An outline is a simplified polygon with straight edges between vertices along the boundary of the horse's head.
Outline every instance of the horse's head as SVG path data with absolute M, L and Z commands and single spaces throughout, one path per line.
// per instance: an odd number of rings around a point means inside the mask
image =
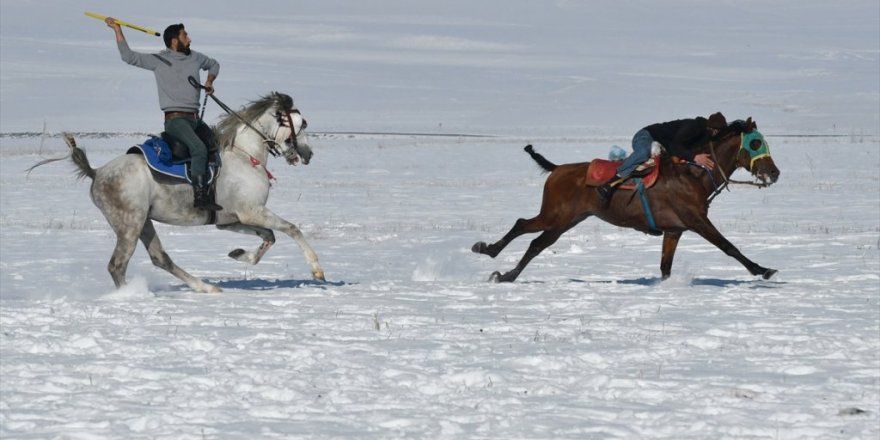
M 276 92 L 272 92 L 270 96 L 274 103 L 268 113 L 271 121 L 268 125 L 273 127 L 274 135 L 267 133 L 275 142 L 275 148 L 279 154 L 283 155 L 289 164 L 294 165 L 300 160 L 305 164 L 309 164 L 313 153 L 307 142 L 307 136 L 305 130 L 308 124 L 294 104 L 293 99 L 288 95 Z
M 270 153 L 275 156 L 283 155 L 289 164 L 295 164 L 301 160 L 305 164 L 309 163 L 313 153 L 307 142 L 306 128 L 307 124 L 300 112 L 294 105 L 293 100 L 289 95 L 273 92 L 251 103 L 238 112 L 234 112 L 227 110 L 228 114 L 221 119 L 216 128 L 218 144 L 225 149 L 237 147 L 256 157 Z
M 780 173 L 770 154 L 769 147 L 764 137 L 757 129 L 756 123 L 750 117 L 745 121 L 736 121 L 741 131 L 740 136 L 740 147 L 737 157 L 737 166 L 745 169 L 761 181 L 761 185 L 765 186 L 769 186 L 777 181 Z

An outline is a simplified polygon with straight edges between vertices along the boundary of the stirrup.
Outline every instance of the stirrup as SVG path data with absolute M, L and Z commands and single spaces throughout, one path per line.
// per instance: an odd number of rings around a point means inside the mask
M 616 190 L 610 183 L 606 183 L 596 188 L 598 194 L 603 208 L 607 208 L 609 206 L 611 199 L 613 195 Z
M 629 177 L 632 178 L 638 178 L 646 176 L 650 174 L 654 169 L 657 165 L 653 165 L 646 167 L 642 168 L 638 168 L 631 173 Z
M 206 193 L 200 197 L 196 194 L 194 196 L 193 207 L 197 209 L 201 209 L 211 211 L 218 211 L 223 210 L 223 207 L 210 200 L 209 195 Z M 199 192 L 199 189 L 195 189 L 196 193 Z M 206 189 L 202 189 L 202 191 L 206 191 Z
M 202 203 L 198 203 L 194 201 L 194 208 L 206 210 L 211 211 L 218 211 L 223 210 L 223 207 L 215 203 L 208 201 Z

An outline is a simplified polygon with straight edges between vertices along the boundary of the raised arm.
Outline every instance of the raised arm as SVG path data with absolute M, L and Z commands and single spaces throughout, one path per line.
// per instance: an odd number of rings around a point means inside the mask
M 120 25 L 116 22 L 114 18 L 108 16 L 105 20 L 106 24 L 115 31 L 116 41 L 121 42 L 126 41 Z
M 118 49 L 122 60 L 129 64 L 149 70 L 154 70 L 161 61 L 155 56 L 132 51 L 129 47 L 120 26 L 113 17 L 109 17 L 104 20 L 110 28 L 114 30 Z

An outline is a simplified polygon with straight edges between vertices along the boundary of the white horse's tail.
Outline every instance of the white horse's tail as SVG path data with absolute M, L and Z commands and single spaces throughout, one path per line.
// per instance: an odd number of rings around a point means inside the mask
M 96 172 L 90 165 L 84 150 L 77 147 L 73 135 L 67 132 L 63 133 L 63 137 L 70 150 L 68 154 L 62 157 L 46 159 L 39 162 L 27 169 L 28 176 L 33 169 L 46 164 L 63 160 L 69 157 L 77 166 L 77 174 L 79 178 L 89 177 L 90 179 L 94 179 Z
M 76 142 L 72 134 L 68 133 L 63 133 L 64 139 L 70 149 L 70 157 L 78 169 L 77 173 L 79 178 L 87 177 L 93 180 L 96 174 L 95 170 L 91 167 L 86 154 L 84 150 L 77 147 Z

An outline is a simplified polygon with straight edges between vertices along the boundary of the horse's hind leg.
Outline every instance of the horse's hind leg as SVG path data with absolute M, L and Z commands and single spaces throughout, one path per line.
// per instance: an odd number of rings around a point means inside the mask
M 249 225 L 244 225 L 239 223 L 224 225 L 217 225 L 216 227 L 221 230 L 256 235 L 263 239 L 262 243 L 256 251 L 248 252 L 240 248 L 235 249 L 228 254 L 233 259 L 255 265 L 258 263 L 265 254 L 274 244 L 276 240 L 274 233 L 270 229 Z
M 515 268 L 508 272 L 503 274 L 495 271 L 489 279 L 498 282 L 513 282 L 534 257 L 538 255 L 545 249 L 557 241 L 560 236 L 569 228 L 545 231 L 532 241 L 529 247 L 520 261 Z
M 126 284 L 126 277 L 127 267 L 136 247 L 138 230 L 131 229 L 129 230 L 116 230 L 117 239 L 115 248 L 108 264 L 108 271 L 112 278 L 117 289 L 120 288 Z
M 475 243 L 472 247 L 472 252 L 477 253 L 484 254 L 494 258 L 511 242 L 516 238 L 527 233 L 533 233 L 541 231 L 547 227 L 541 215 L 528 220 L 521 218 L 517 220 L 511 230 L 498 241 L 490 245 L 482 241 Z
M 164 250 L 154 228 L 151 220 L 147 219 L 145 222 L 140 234 L 140 239 L 146 248 L 153 264 L 157 267 L 164 269 L 179 279 L 183 281 L 195 291 L 206 293 L 216 293 L 222 291 L 218 287 L 204 282 L 199 279 L 194 277 L 178 266 L 174 263 Z
M 116 244 L 107 267 L 109 273 L 117 289 L 125 285 L 127 268 L 136 247 L 137 239 L 142 227 L 141 219 L 145 218 L 147 214 L 138 212 L 135 208 L 130 207 L 128 215 L 124 215 L 126 209 L 118 209 L 113 205 L 106 203 L 103 198 L 95 197 L 93 192 L 93 198 L 116 234 Z

